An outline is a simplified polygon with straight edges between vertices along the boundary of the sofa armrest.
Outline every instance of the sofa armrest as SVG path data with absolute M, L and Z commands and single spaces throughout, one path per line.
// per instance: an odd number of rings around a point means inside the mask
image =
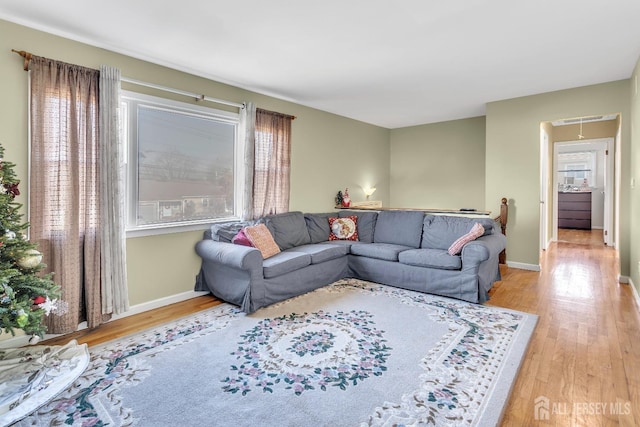
M 501 251 L 506 247 L 506 239 L 504 235 L 500 234 L 488 234 L 468 243 L 462 248 L 462 267 L 463 269 L 478 265 L 487 260 L 493 257 L 497 257 Z
M 203 260 L 217 263 L 234 268 L 245 270 L 262 270 L 263 259 L 260 251 L 256 248 L 211 240 L 203 240 L 196 243 L 195 251 Z

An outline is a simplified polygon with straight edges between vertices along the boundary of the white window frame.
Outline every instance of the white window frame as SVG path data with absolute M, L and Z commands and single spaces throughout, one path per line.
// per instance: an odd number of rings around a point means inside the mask
M 567 151 L 558 154 L 558 161 L 563 169 L 560 169 L 561 174 L 560 183 L 563 184 L 581 187 L 586 178 L 589 186 L 595 186 L 596 168 L 596 161 L 597 155 L 595 151 L 589 150 L 585 151 Z M 567 178 L 573 178 L 573 184 L 567 184 Z M 564 154 L 566 158 L 572 156 L 576 158 L 560 159 Z
M 240 221 L 243 203 L 245 175 L 244 154 L 244 142 L 239 139 L 240 114 L 158 97 L 127 91 L 121 91 L 122 106 L 121 110 L 122 140 L 125 145 L 126 161 L 126 186 L 127 190 L 126 207 L 127 219 L 126 223 L 127 237 L 137 237 L 207 229 L 215 222 Z M 214 120 L 235 125 L 234 161 L 234 200 L 233 215 L 229 217 L 175 222 L 167 223 L 138 225 L 136 220 L 139 206 L 137 181 L 138 173 L 137 109 L 140 105 Z

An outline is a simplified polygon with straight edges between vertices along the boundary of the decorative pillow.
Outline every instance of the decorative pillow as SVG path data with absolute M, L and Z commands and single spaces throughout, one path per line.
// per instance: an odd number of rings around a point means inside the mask
M 251 242 L 247 236 L 244 232 L 245 228 L 243 228 L 232 238 L 231 242 L 238 245 L 250 246 L 251 247 L 253 246 Z
M 357 216 L 354 215 L 340 218 L 334 217 L 329 217 L 328 220 L 330 229 L 329 240 L 349 240 L 356 241 L 358 240 L 357 223 Z
M 341 210 L 338 214 L 340 218 L 356 215 L 358 219 L 357 223 L 358 241 L 369 243 L 374 243 L 374 231 L 378 214 L 378 212 L 355 212 L 352 210 Z M 311 230 L 309 227 L 310 233 L 311 235 Z
M 461 236 L 467 233 L 475 223 L 480 223 L 483 227 L 485 231 L 484 235 L 488 235 L 492 234 L 494 221 L 492 218 L 472 218 L 442 215 L 434 215 L 428 214 L 424 216 L 421 248 L 446 250 Z
M 476 239 L 484 234 L 484 227 L 479 223 L 475 223 L 469 232 L 459 238 L 449 247 L 448 252 L 451 255 L 457 255 L 461 253 L 463 246 L 467 243 Z
M 268 258 L 281 252 L 279 248 L 265 224 L 262 223 L 257 225 L 245 228 L 244 232 L 247 237 L 254 247 L 260 251 L 264 259 Z

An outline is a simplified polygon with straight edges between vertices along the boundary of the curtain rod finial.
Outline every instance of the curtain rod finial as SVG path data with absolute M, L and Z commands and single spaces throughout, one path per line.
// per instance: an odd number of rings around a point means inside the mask
M 13 52 L 23 57 L 24 59 L 24 70 L 28 72 L 28 69 L 29 63 L 32 57 L 32 54 L 23 50 L 17 51 L 19 50 L 11 49 L 12 51 Z

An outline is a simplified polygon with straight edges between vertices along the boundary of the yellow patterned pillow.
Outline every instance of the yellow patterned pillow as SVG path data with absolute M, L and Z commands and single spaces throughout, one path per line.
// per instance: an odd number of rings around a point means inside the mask
M 281 252 L 273 237 L 265 224 L 259 224 L 257 225 L 244 228 L 244 233 L 255 248 L 259 249 L 264 259 L 268 258 Z

